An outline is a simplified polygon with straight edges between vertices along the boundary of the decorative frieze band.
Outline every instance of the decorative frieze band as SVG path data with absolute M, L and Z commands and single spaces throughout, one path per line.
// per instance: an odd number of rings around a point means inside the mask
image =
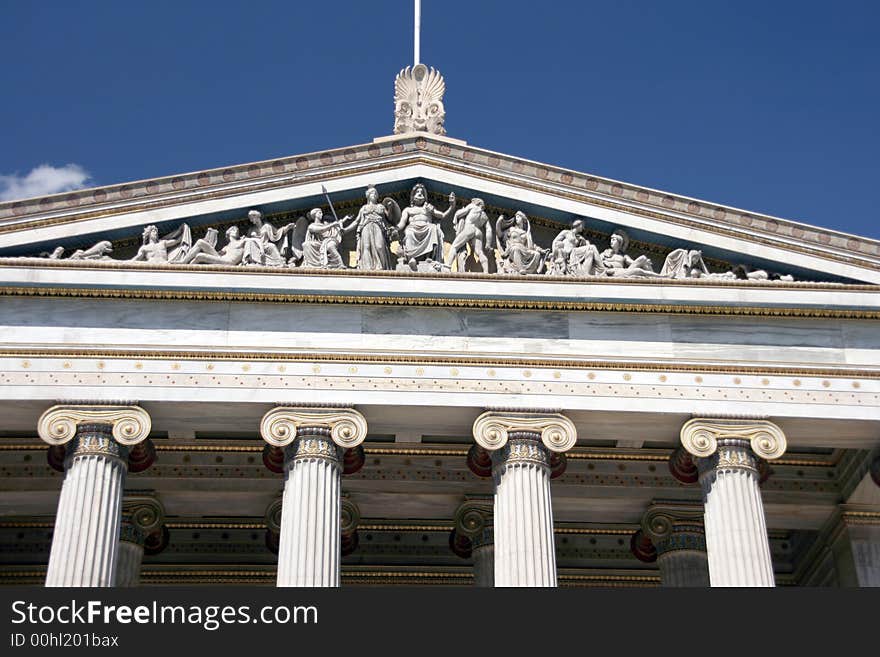
M 781 457 L 785 452 L 787 445 L 785 435 L 778 426 L 766 420 L 720 419 L 694 418 L 683 424 L 680 435 L 682 445 L 692 455 L 699 458 L 706 458 L 717 452 L 720 440 L 732 440 L 747 441 L 756 456 L 769 460 Z
M 103 424 L 112 426 L 112 435 L 115 441 L 126 446 L 136 445 L 148 437 L 151 429 L 151 420 L 149 414 L 140 406 L 101 406 L 79 405 L 56 405 L 47 410 L 39 419 L 37 432 L 40 438 L 50 445 L 62 445 L 74 439 L 79 424 Z
M 260 424 L 260 432 L 265 441 L 275 447 L 284 447 L 293 443 L 301 427 L 325 427 L 329 429 L 331 438 L 336 445 L 344 449 L 355 448 L 363 442 L 367 433 L 367 422 L 363 415 L 354 409 L 333 409 L 277 407 L 265 414 Z
M 552 452 L 561 453 L 570 449 L 575 445 L 577 438 L 577 431 L 573 422 L 564 415 L 556 413 L 521 412 L 507 412 L 487 411 L 477 418 L 473 426 L 473 434 L 477 444 L 489 451 L 498 450 L 506 446 L 510 432 L 529 432 L 540 434 L 541 442 Z

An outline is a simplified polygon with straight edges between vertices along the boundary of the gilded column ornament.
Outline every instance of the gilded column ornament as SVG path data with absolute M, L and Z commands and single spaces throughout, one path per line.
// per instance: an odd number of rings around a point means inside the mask
M 150 416 L 139 406 L 57 405 L 47 410 L 38 420 L 38 435 L 54 449 L 64 446 L 63 463 L 65 474 L 58 505 L 46 578 L 46 586 L 113 586 L 116 581 L 121 529 L 122 494 L 128 466 L 129 448 L 137 445 L 146 439 L 151 427 Z
M 760 586 L 771 587 L 775 585 L 764 511 L 759 485 L 761 475 L 758 458 L 773 459 L 782 456 L 786 448 L 786 439 L 780 428 L 767 420 L 696 418 L 685 423 L 681 430 L 681 444 L 696 459 L 704 503 L 704 520 L 711 586 Z
M 116 583 L 116 587 L 133 587 L 139 585 L 142 561 L 145 551 L 145 544 L 148 537 L 155 532 L 161 532 L 164 522 L 164 510 L 158 499 L 149 494 L 130 494 L 123 499 L 119 552 Z
M 646 561 L 657 561 L 660 570 L 662 586 L 675 587 L 709 587 L 709 576 L 702 504 L 679 502 L 655 501 L 643 516 L 640 534 L 649 540 L 654 550 L 653 558 L 648 559 L 642 558 L 646 552 L 634 549 L 635 556 Z
M 480 415 L 473 424 L 473 432 L 477 445 L 490 454 L 494 487 L 494 573 L 496 586 L 556 586 L 556 568 L 550 485 L 551 469 L 561 473 L 560 460 L 553 461 L 552 456 L 570 449 L 577 440 L 576 428 L 570 419 L 558 413 L 546 412 L 489 411 Z
M 479 587 L 494 587 L 494 563 L 495 557 L 493 519 L 493 499 L 489 496 L 468 496 L 456 511 L 453 531 L 450 537 L 450 545 L 454 552 L 463 558 L 473 558 L 475 585 Z
M 267 512 L 267 525 L 278 527 L 278 586 L 296 586 L 317 587 L 340 586 L 340 559 L 344 541 L 343 514 L 347 528 L 356 527 L 358 514 L 350 503 L 343 507 L 341 496 L 341 480 L 345 450 L 355 450 L 366 438 L 367 424 L 363 415 L 352 409 L 278 407 L 266 413 L 261 423 L 261 433 L 268 444 L 277 449 L 283 449 L 284 490 L 280 508 L 270 507 L 271 515 Z M 271 549 L 273 541 L 271 530 L 267 536 L 267 544 Z M 350 530 L 346 547 L 351 549 L 353 538 Z

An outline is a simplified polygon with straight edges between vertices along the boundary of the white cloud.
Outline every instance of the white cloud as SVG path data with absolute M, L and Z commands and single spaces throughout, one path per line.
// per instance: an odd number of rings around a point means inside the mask
M 0 201 L 5 201 L 46 195 L 79 189 L 85 186 L 90 179 L 90 174 L 81 166 L 77 164 L 68 164 L 59 168 L 48 164 L 41 164 L 25 175 L 0 175 Z

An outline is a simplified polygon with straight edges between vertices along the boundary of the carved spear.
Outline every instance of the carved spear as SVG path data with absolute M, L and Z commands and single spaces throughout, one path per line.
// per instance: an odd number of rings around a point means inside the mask
M 333 206 L 332 202 L 326 189 L 324 185 L 322 185 L 322 190 L 325 196 L 327 202 L 330 208 L 336 222 L 341 224 Z

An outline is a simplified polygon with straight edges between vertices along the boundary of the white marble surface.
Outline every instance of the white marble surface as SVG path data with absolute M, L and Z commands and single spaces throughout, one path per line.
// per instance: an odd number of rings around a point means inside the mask
M 126 467 L 121 460 L 94 454 L 85 454 L 74 457 L 66 472 L 59 500 L 46 576 L 46 587 L 108 587 L 115 586 L 121 517 L 121 506 Z
M 123 268 L 108 268 L 99 263 L 82 266 L 41 266 L 33 260 L 5 260 L 0 263 L 0 285 L 61 286 L 82 288 L 103 287 L 141 289 L 204 290 L 325 295 L 397 296 L 502 299 L 528 299 L 599 302 L 766 306 L 879 308 L 880 304 L 880 288 L 867 290 L 835 285 L 757 283 L 747 286 L 711 281 L 700 281 L 681 284 L 633 279 L 624 281 L 606 278 L 583 280 L 554 280 L 539 276 L 507 280 L 493 276 L 481 277 L 465 277 L 413 276 L 391 272 L 380 276 L 363 276 L 348 274 L 317 274 L 295 270 L 257 271 L 244 267 L 231 271 L 220 271 L 207 265 L 194 270 L 156 269 L 133 262 Z

